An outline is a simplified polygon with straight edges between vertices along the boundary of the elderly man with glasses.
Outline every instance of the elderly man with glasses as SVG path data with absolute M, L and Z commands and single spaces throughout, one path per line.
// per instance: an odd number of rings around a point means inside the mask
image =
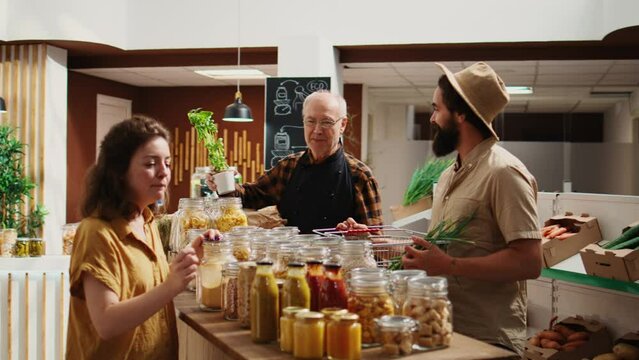
M 377 183 L 369 167 L 351 155 L 345 152 L 340 139 L 348 123 L 346 102 L 343 97 L 326 91 L 318 91 L 306 97 L 303 106 L 303 119 L 305 139 L 308 147 L 305 151 L 296 153 L 284 158 L 254 182 L 236 185 L 236 192 L 228 195 L 241 196 L 244 207 L 257 209 L 276 204 L 281 216 L 288 221 L 286 225 L 297 226 L 302 233 L 311 233 L 313 229 L 334 227 L 338 223 L 350 218 L 350 222 L 372 226 L 382 224 L 381 201 Z M 217 189 L 210 176 L 207 183 L 211 189 Z

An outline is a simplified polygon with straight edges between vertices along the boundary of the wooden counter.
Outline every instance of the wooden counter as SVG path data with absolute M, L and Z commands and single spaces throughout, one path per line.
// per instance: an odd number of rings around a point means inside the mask
M 250 331 L 241 328 L 237 322 L 225 321 L 221 313 L 200 311 L 195 302 L 195 295 L 191 292 L 186 292 L 176 297 L 175 302 L 179 317 L 178 326 L 180 341 L 180 359 L 196 360 L 201 359 L 234 359 L 238 360 L 255 359 L 294 359 L 291 355 L 280 351 L 277 344 L 261 345 L 253 343 L 250 338 Z M 434 359 L 438 360 L 481 359 L 503 359 L 514 355 L 513 353 L 463 335 L 454 333 L 450 347 L 436 351 L 416 353 L 410 356 L 402 357 L 402 359 Z M 378 359 L 385 358 L 380 353 L 380 347 L 362 350 L 362 359 Z

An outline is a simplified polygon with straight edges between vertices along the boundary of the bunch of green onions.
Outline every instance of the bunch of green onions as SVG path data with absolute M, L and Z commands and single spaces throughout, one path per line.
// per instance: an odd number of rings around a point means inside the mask
M 424 237 L 424 239 L 432 244 L 444 249 L 452 242 L 474 245 L 474 241 L 461 239 L 465 229 L 475 215 L 475 211 L 471 214 L 452 221 L 445 219 L 440 222 L 429 231 Z M 400 256 L 395 257 L 390 260 L 388 268 L 391 271 L 403 269 L 402 258 L 405 252 Z M 414 244 L 411 246 L 418 250 L 425 250 L 422 246 Z
M 437 182 L 442 172 L 454 162 L 454 159 L 432 159 L 427 161 L 424 166 L 415 170 L 412 176 L 403 198 L 403 205 L 407 206 L 415 203 L 422 198 L 432 195 L 433 189 L 433 184 Z

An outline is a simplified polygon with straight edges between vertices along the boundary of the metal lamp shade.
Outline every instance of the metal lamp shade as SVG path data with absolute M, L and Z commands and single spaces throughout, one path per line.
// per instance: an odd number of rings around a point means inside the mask
M 251 110 L 246 104 L 242 103 L 241 97 L 236 97 L 235 101 L 231 104 L 226 107 L 224 114 L 223 120 L 231 122 L 252 122 L 253 120 L 252 114 Z

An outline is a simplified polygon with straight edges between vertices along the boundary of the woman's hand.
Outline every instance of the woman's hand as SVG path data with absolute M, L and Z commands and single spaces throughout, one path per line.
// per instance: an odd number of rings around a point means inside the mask
M 434 276 L 446 274 L 450 274 L 452 265 L 454 258 L 445 253 L 437 246 L 417 236 L 412 236 L 413 243 L 416 245 L 420 245 L 424 250 L 418 250 L 411 246 L 405 246 L 405 254 L 402 258 L 402 261 L 404 269 L 424 269 L 429 276 Z
M 169 273 L 166 282 L 169 287 L 177 294 L 184 290 L 190 281 L 195 280 L 197 267 L 199 263 L 199 258 L 194 247 L 186 247 L 175 256 L 169 267 Z M 201 248 L 201 242 L 200 244 L 200 250 Z
M 195 251 L 200 261 L 203 257 L 203 242 L 205 238 L 218 240 L 222 237 L 221 233 L 217 230 L 213 229 L 209 229 L 204 233 L 196 238 L 190 245 Z

